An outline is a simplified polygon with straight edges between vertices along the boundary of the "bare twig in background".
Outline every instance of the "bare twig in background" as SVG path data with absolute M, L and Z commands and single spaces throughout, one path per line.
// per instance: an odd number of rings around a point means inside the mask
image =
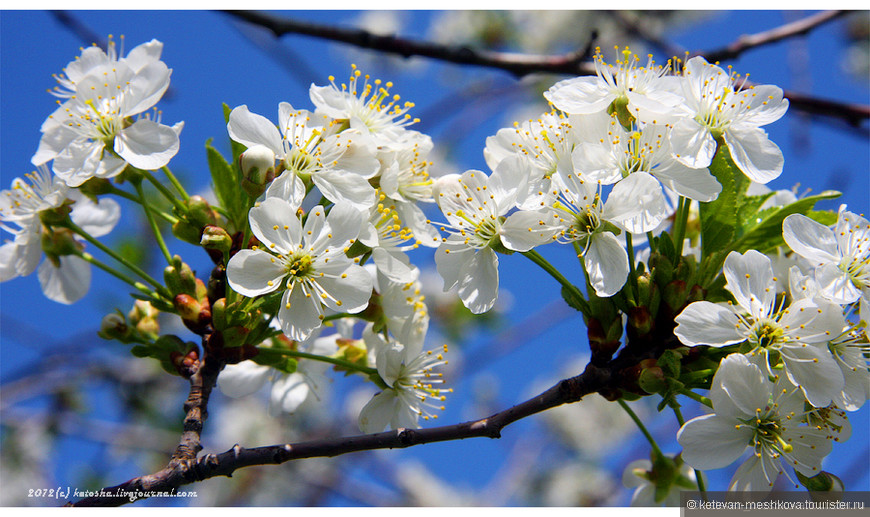
M 518 77 L 534 73 L 549 73 L 582 75 L 594 73 L 594 65 L 588 59 L 588 48 L 562 55 L 536 55 L 478 50 L 465 46 L 450 46 L 429 42 L 412 40 L 393 36 L 377 35 L 364 30 L 344 28 L 295 20 L 252 11 L 226 11 L 231 15 L 247 21 L 270 29 L 277 37 L 286 34 L 300 34 L 318 38 L 346 43 L 351 45 L 406 57 L 421 56 L 459 64 L 475 65 L 505 70 Z
M 819 26 L 849 13 L 849 11 L 838 11 L 824 11 L 760 33 L 749 35 L 742 35 L 734 42 L 723 48 L 701 53 L 710 62 L 734 59 L 746 51 L 796 36 L 804 35 Z
M 230 15 L 267 28 L 278 37 L 287 34 L 299 34 L 348 44 L 406 57 L 419 56 L 460 64 L 500 69 L 519 77 L 535 73 L 544 73 L 578 75 L 592 75 L 596 72 L 593 63 L 584 60 L 589 58 L 588 49 L 561 55 L 535 55 L 477 50 L 464 46 L 453 46 L 412 40 L 391 36 L 376 35 L 360 29 L 349 29 L 300 21 L 251 11 L 227 11 Z M 737 55 L 750 49 L 787 38 L 802 35 L 828 21 L 847 13 L 837 11 L 813 16 L 752 36 L 744 36 L 744 41 L 739 40 L 725 49 L 697 53 L 711 61 L 724 59 L 723 55 Z M 792 108 L 815 115 L 836 118 L 844 121 L 851 126 L 858 127 L 870 118 L 870 106 L 853 104 L 818 98 L 796 92 L 784 91 L 785 96 L 790 100 Z

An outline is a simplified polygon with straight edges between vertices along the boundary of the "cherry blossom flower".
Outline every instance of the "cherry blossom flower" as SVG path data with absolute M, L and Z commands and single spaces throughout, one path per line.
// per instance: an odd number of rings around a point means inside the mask
M 361 410 L 359 420 L 360 429 L 366 433 L 381 432 L 388 426 L 393 429 L 406 428 L 417 428 L 420 416 L 425 420 L 439 417 L 434 411 L 444 410 L 442 403 L 451 389 L 435 387 L 443 383 L 442 374 L 432 372 L 439 366 L 447 364 L 443 354 L 447 352 L 446 344 L 440 352 L 430 351 L 415 354 L 411 349 L 388 335 L 386 339 L 381 335 L 374 333 L 370 324 L 362 334 L 367 348 L 375 353 L 377 370 L 381 378 L 388 387 L 373 397 Z
M 801 214 L 792 214 L 783 220 L 783 238 L 788 246 L 797 254 L 813 263 L 815 267 L 814 278 L 819 287 L 820 295 L 840 305 L 858 301 L 863 296 L 866 300 L 870 295 L 870 223 L 863 217 L 848 211 L 843 204 L 839 210 L 837 224 L 833 230 Z
M 681 102 L 679 96 L 673 93 L 673 78 L 666 75 L 670 68 L 670 63 L 664 67 L 657 65 L 650 55 L 645 66 L 639 66 L 640 58 L 626 47 L 621 53 L 623 57 L 616 60 L 616 66 L 607 64 L 598 47 L 594 57 L 596 77 L 580 77 L 560 81 L 544 93 L 544 97 L 559 109 L 567 113 L 576 114 L 590 114 L 604 111 L 614 103 L 627 106 L 630 113 L 642 122 L 662 121 Z
M 628 256 L 624 246 L 616 235 L 620 230 L 610 222 L 617 214 L 633 209 L 615 199 L 602 202 L 599 183 L 587 180 L 579 174 L 567 174 L 557 176 L 558 181 L 553 182 L 552 203 L 537 211 L 520 211 L 508 216 L 503 226 L 502 240 L 507 248 L 518 251 L 527 251 L 538 245 L 550 242 L 570 243 L 577 242 L 581 245 L 584 264 L 589 281 L 599 297 L 609 297 L 619 291 L 625 283 L 629 272 Z
M 284 171 L 270 187 L 269 196 L 278 188 L 275 183 L 295 192 L 306 192 L 302 182 L 312 181 L 326 198 L 334 202 L 344 201 L 352 204 L 360 210 L 368 210 L 376 201 L 375 189 L 367 181 L 377 173 L 380 167 L 372 142 L 364 134 L 350 130 L 336 133 L 337 128 L 327 117 L 313 114 L 305 110 L 295 110 L 288 102 L 279 103 L 279 127 L 264 117 L 250 112 L 245 104 L 232 109 L 227 126 L 230 138 L 250 148 L 259 145 L 265 146 L 274 152 Z
M 42 128 L 43 135 L 38 149 L 31 161 L 37 166 L 53 160 L 53 171 L 71 186 L 78 186 L 93 177 L 110 178 L 120 173 L 128 163 L 137 168 L 151 170 L 165 166 L 179 149 L 179 134 L 184 124 L 180 123 L 172 127 L 161 124 L 159 113 L 154 118 L 144 113 L 156 104 L 168 87 L 171 70 L 161 61 L 153 56 L 157 46 L 144 47 L 130 60 L 116 60 L 91 52 L 79 70 L 67 68 L 68 81 L 61 83 L 65 88 L 75 86 L 75 91 L 48 119 Z
M 722 360 L 714 377 L 709 396 L 712 402 L 714 413 L 695 418 L 685 423 L 678 432 L 677 439 L 683 448 L 682 457 L 685 462 L 700 470 L 717 469 L 729 465 L 738 459 L 749 446 L 753 453 L 737 470 L 729 485 L 729 490 L 754 491 L 769 491 L 779 474 L 784 474 L 783 461 L 805 476 L 814 476 L 820 472 L 822 459 L 832 450 L 831 438 L 827 430 L 802 424 L 805 416 L 803 393 L 782 376 L 771 382 L 766 371 L 751 362 L 743 354 L 731 354 Z
M 489 177 L 479 170 L 469 170 L 460 176 L 453 174 L 440 177 L 434 187 L 436 201 L 449 222 L 439 228 L 450 236 L 443 239 L 435 254 L 437 270 L 444 280 L 445 292 L 455 287 L 465 306 L 474 313 L 483 313 L 492 308 L 498 296 L 498 259 L 492 247 L 501 245 L 502 229 L 502 217 L 515 206 L 518 193 L 523 191 L 527 182 L 528 170 L 517 163 L 518 157 L 502 162 L 493 174 Z
M 766 132 L 759 127 L 773 122 L 784 116 L 789 104 L 780 88 L 770 85 L 761 85 L 735 89 L 733 83 L 735 76 L 724 71 L 719 66 L 708 63 L 703 57 L 697 56 L 686 62 L 681 84 L 685 102 L 681 108 L 683 115 L 674 124 L 671 141 L 676 158 L 689 167 L 700 168 L 710 166 L 717 149 L 717 139 L 722 138 L 738 168 L 751 180 L 765 184 L 779 176 L 783 167 L 783 156 L 778 146 L 769 140 Z
M 612 117 L 608 125 L 606 136 L 595 142 L 579 143 L 575 152 L 575 165 L 588 179 L 606 184 L 616 183 L 608 198 L 616 206 L 623 207 L 610 219 L 631 233 L 643 233 L 656 229 L 671 212 L 661 184 L 693 200 L 708 202 L 716 199 L 722 187 L 707 168 L 690 168 L 672 157 L 670 142 L 670 129 L 665 125 L 648 124 L 641 130 L 627 131 Z
M 706 345 L 719 347 L 747 341 L 751 347 L 750 355 L 758 354 L 768 361 L 772 352 L 780 356 L 789 379 L 803 390 L 809 402 L 818 407 L 826 406 L 844 387 L 843 375 L 826 344 L 833 337 L 839 335 L 845 324 L 840 308 L 822 299 L 805 298 L 796 300 L 786 308 L 776 303 L 776 282 L 769 257 L 750 249 L 744 255 L 732 251 L 725 260 L 724 273 L 727 280 L 726 287 L 738 304 L 717 304 L 706 301 L 693 302 L 676 317 L 675 335 L 687 346 Z
M 43 252 L 43 238 L 64 240 L 76 247 L 81 247 L 66 229 L 46 229 L 40 219 L 40 213 L 60 207 L 66 203 L 71 205 L 70 217 L 74 223 L 93 236 L 98 237 L 108 234 L 120 219 L 120 208 L 115 200 L 104 198 L 95 203 L 75 190 L 71 190 L 44 165 L 24 179 L 18 178 L 12 181 L 12 189 L 0 192 L 0 227 L 14 235 L 14 239 L 0 246 L 0 282 L 32 274 L 36 269 L 44 294 L 51 300 L 70 305 L 82 298 L 88 292 L 91 276 L 90 265 L 80 257 L 70 254 L 46 253 L 46 259 L 39 265 Z
M 311 85 L 309 92 L 311 101 L 316 107 L 316 113 L 349 123 L 349 127 L 370 134 L 379 146 L 391 149 L 402 148 L 407 141 L 406 126 L 419 122 L 419 118 L 413 118 L 407 112 L 415 106 L 413 102 L 400 103 L 400 96 L 388 92 L 394 84 L 376 79 L 371 82 L 368 74 L 364 75 L 355 65 L 351 65 L 353 69 L 348 84 L 336 85 L 334 76 L 329 77 L 330 84 L 326 86 Z
M 318 391 L 330 380 L 326 373 L 330 366 L 329 363 L 308 359 L 299 359 L 294 373 L 284 373 L 272 367 L 258 364 L 250 359 L 237 364 L 227 365 L 218 377 L 218 386 L 223 394 L 233 398 L 244 397 L 259 391 L 266 382 L 271 382 L 269 414 L 277 417 L 281 412 L 292 413 L 311 396 L 318 398 Z M 329 357 L 337 351 L 335 335 L 316 337 L 316 333 L 302 343 L 291 342 L 292 345 L 307 353 Z
M 335 204 L 327 217 L 322 206 L 317 206 L 308 213 L 304 226 L 293 206 L 279 198 L 268 198 L 249 212 L 251 230 L 262 244 L 261 248 L 241 250 L 230 259 L 227 268 L 227 279 L 233 289 L 244 296 L 253 297 L 283 290 L 277 318 L 285 335 L 296 341 L 302 341 L 321 325 L 325 307 L 334 311 L 356 313 L 366 308 L 372 291 L 372 281 L 369 274 L 345 255 L 348 247 L 358 236 L 362 214 L 346 202 Z

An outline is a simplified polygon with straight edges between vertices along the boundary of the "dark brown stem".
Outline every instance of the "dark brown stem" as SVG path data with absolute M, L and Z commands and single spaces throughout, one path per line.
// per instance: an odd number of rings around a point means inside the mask
M 285 34 L 299 34 L 327 40 L 341 42 L 358 47 L 406 57 L 419 56 L 460 64 L 480 66 L 505 70 L 517 77 L 521 77 L 534 73 L 548 73 L 582 75 L 587 75 L 596 73 L 592 62 L 585 62 L 589 57 L 588 48 L 561 55 L 534 55 L 491 51 L 475 49 L 465 46 L 446 45 L 391 36 L 377 35 L 361 29 L 352 29 L 295 20 L 252 11 L 226 11 L 231 15 L 251 23 L 267 28 L 279 37 Z
M 76 502 L 71 506 L 119 506 L 133 502 L 131 494 L 143 494 L 139 498 L 149 497 L 149 492 L 174 493 L 179 487 L 216 476 L 231 476 L 233 472 L 241 468 L 260 465 L 274 465 L 305 458 L 318 457 L 331 457 L 359 451 L 389 448 L 404 448 L 416 445 L 476 437 L 500 438 L 502 429 L 512 423 L 529 416 L 563 404 L 579 401 L 584 396 L 609 387 L 615 379 L 610 369 L 589 365 L 583 373 L 575 377 L 563 380 L 539 395 L 517 405 L 483 419 L 439 427 L 420 429 L 399 429 L 393 431 L 348 437 L 330 438 L 294 444 L 277 445 L 247 449 L 237 445 L 222 454 L 207 454 L 194 461 L 172 461 L 167 467 L 156 473 L 132 479 L 119 485 L 102 489 L 103 494 Z
M 519 78 L 534 73 L 547 73 L 569 75 L 592 75 L 596 73 L 593 63 L 586 61 L 589 57 L 589 48 L 562 55 L 535 55 L 488 51 L 462 46 L 445 45 L 391 36 L 376 35 L 363 30 L 343 28 L 295 20 L 252 11 L 227 11 L 233 16 L 268 29 L 278 37 L 287 34 L 301 34 L 405 57 L 418 56 L 465 65 L 472 65 L 504 70 Z M 848 13 L 848 11 L 826 11 L 758 34 L 745 36 L 723 49 L 697 53 L 711 62 L 735 57 L 750 49 L 806 33 L 822 24 Z M 870 107 L 817 98 L 796 92 L 785 91 L 785 97 L 789 99 L 793 109 L 816 115 L 839 119 L 856 128 L 870 118 Z M 659 47 L 665 42 L 658 42 Z
M 741 55 L 745 51 L 780 41 L 784 39 L 806 34 L 816 27 L 849 13 L 849 11 L 839 11 L 835 10 L 820 12 L 801 19 L 763 32 L 750 35 L 741 35 L 737 40 L 723 48 L 702 53 L 709 62 L 733 59 Z

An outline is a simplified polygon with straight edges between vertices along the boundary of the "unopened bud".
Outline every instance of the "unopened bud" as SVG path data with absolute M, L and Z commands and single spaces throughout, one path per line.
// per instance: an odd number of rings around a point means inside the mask
M 214 225 L 206 225 L 203 229 L 200 241 L 200 245 L 207 249 L 215 249 L 224 252 L 228 252 L 232 246 L 232 238 L 225 229 Z
M 188 213 L 188 219 L 191 224 L 195 226 L 201 231 L 202 227 L 209 224 L 215 224 L 217 221 L 217 215 L 206 200 L 200 196 L 191 196 L 187 203 L 189 212 Z
M 184 294 L 178 294 L 174 300 L 174 305 L 178 313 L 182 319 L 192 321 L 198 321 L 202 307 L 198 301 L 190 295 Z
M 270 149 L 261 145 L 254 145 L 241 154 L 239 158 L 239 166 L 243 176 L 242 187 L 251 197 L 255 198 L 264 192 L 266 188 L 276 177 L 275 164 L 275 153 Z
M 116 312 L 114 313 L 110 313 L 103 317 L 98 335 L 103 338 L 109 340 L 116 339 L 123 342 L 130 334 L 130 329 L 127 324 L 123 315 Z

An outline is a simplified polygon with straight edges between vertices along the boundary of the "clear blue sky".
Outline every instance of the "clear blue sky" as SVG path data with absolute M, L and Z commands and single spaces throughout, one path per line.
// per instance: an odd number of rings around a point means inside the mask
M 309 108 L 308 84 L 325 84 L 327 75 L 345 76 L 354 57 L 343 47 L 299 36 L 286 36 L 281 40 L 284 51 L 267 55 L 240 34 L 233 21 L 225 14 L 195 11 L 169 12 L 78 12 L 75 16 L 98 35 L 125 35 L 127 49 L 156 37 L 164 43 L 163 59 L 173 71 L 170 96 L 160 103 L 165 124 L 185 120 L 180 151 L 170 166 L 198 190 L 208 185 L 203 142 L 210 137 L 223 150 L 227 137 L 220 103 L 235 106 L 246 103 L 252 111 L 274 120 L 279 101 L 287 101 L 299 108 Z M 0 13 L 0 139 L 0 185 L 6 189 L 13 178 L 33 170 L 30 159 L 39 142 L 39 127 L 54 107 L 54 98 L 44 91 L 55 84 L 51 77 L 76 56 L 83 42 L 47 12 L 5 12 Z M 463 98 L 451 92 L 482 78 L 491 78 L 493 89 L 512 86 L 514 79 L 501 72 L 468 67 L 461 72 L 453 65 L 415 59 L 414 66 L 371 71 L 396 83 L 394 91 L 417 104 L 416 114 L 430 113 L 417 128 L 432 135 L 436 148 L 443 139 L 456 144 L 452 173 L 474 168 L 486 170 L 482 154 L 485 138 L 510 122 L 501 117 L 510 109 L 492 103 L 474 106 L 468 119 L 443 114 Z M 107 276 L 95 270 L 90 294 L 75 306 L 63 306 L 43 298 L 35 275 L 2 284 L 0 298 L 3 332 L 0 336 L 0 375 L 12 373 L 58 342 L 96 329 L 102 316 L 118 305 L 129 306 L 118 286 Z M 797 183 L 816 192 L 829 188 L 845 191 L 842 200 L 827 204 L 826 209 L 845 201 L 854 212 L 868 212 L 870 150 L 866 136 L 823 123 L 812 123 L 793 112 L 766 129 L 785 153 L 785 173 L 769 187 L 786 189 Z M 749 52 L 731 64 L 757 82 L 803 89 L 821 97 L 868 105 L 868 86 L 842 73 L 839 68 L 844 49 L 841 43 L 842 23 L 836 22 L 814 32 L 801 46 L 779 43 Z M 585 335 L 580 317 L 572 316 L 519 348 L 516 353 L 493 363 L 486 369 L 500 379 L 498 400 L 505 408 L 529 395 L 529 383 L 553 373 L 585 347 L 585 337 L 577 344 L 575 335 Z M 395 453 L 423 458 L 433 470 L 467 486 L 482 487 L 498 470 L 500 459 L 516 436 L 511 426 L 502 441 L 474 440 L 429 446 Z M 740 34 L 761 31 L 783 23 L 783 13 L 762 11 L 723 14 L 671 36 L 671 41 L 690 49 L 712 49 L 731 42 Z M 528 272 L 529 264 L 519 257 L 501 257 L 502 288 L 514 294 L 509 319 L 518 322 L 559 297 L 558 289 L 544 273 Z M 868 409 L 852 415 L 855 434 L 848 444 L 836 446 L 827 466 L 836 473 L 836 465 L 851 465 L 856 455 L 868 456 Z M 331 23 L 349 23 L 359 12 L 292 12 L 298 18 Z M 431 12 L 412 12 L 404 35 L 423 38 Z M 809 83 L 796 84 L 789 62 L 796 60 L 808 69 Z M 458 401 L 443 416 L 445 423 L 469 418 Z M 456 472 L 456 460 L 470 453 L 482 459 Z M 851 489 L 870 489 L 866 466 Z M 553 249 L 541 252 L 558 264 L 570 264 Z M 76 451 L 57 451 L 61 462 L 76 462 Z M 188 256 L 195 250 L 184 245 L 170 245 L 172 250 Z M 731 471 L 710 473 L 721 484 L 726 483 Z M 68 464 L 58 465 L 59 480 L 73 471 Z M 614 458 L 614 468 L 619 468 L 633 458 Z M 93 338 L 93 346 L 111 348 L 112 344 Z M 279 65 L 279 59 L 291 62 L 290 68 Z M 124 232 L 124 222 L 112 234 Z

